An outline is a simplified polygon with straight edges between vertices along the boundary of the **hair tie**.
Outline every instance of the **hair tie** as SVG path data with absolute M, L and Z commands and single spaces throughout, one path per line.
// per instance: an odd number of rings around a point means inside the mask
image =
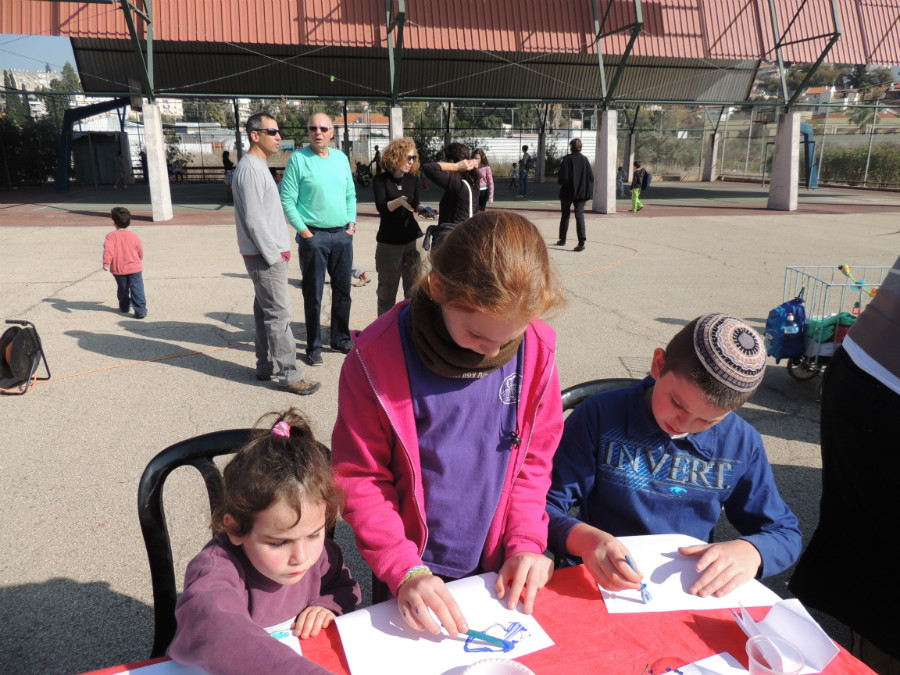
M 272 434 L 284 437 L 290 437 L 290 426 L 284 421 L 279 421 L 272 427 L 271 432 Z

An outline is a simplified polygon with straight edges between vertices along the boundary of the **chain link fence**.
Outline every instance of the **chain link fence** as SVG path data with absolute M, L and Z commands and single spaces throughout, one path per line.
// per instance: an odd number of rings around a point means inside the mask
M 389 141 L 389 105 L 348 102 L 346 127 L 342 102 L 267 100 L 240 105 L 237 124 L 231 100 L 187 99 L 182 102 L 182 116 L 164 117 L 168 167 L 173 180 L 213 182 L 224 180 L 223 153 L 229 151 L 233 163 L 248 145 L 242 126 L 251 113 L 266 109 L 280 124 L 283 148 L 268 161 L 277 171 L 284 168 L 292 152 L 309 143 L 305 123 L 313 112 L 324 111 L 336 120 L 335 143 L 348 154 L 353 168 L 358 163 L 368 166 L 378 145 L 382 151 Z M 718 173 L 722 178 L 765 182 L 770 172 L 777 122 L 774 110 L 735 106 L 726 109 L 666 104 L 623 108 L 618 111 L 618 163 L 623 166 L 627 136 L 635 133 L 635 159 L 663 181 L 700 181 L 713 129 L 719 132 L 717 153 Z M 442 146 L 455 141 L 484 150 L 497 177 L 507 177 L 526 144 L 546 178 L 552 180 L 572 138 L 581 138 L 585 156 L 594 158 L 598 113 L 593 105 L 567 107 L 557 104 L 527 106 L 411 104 L 404 104 L 404 132 L 415 141 L 423 162 L 439 159 Z M 900 189 L 900 114 L 882 106 L 877 112 L 871 108 L 828 109 L 827 119 L 822 113 L 800 109 L 802 121 L 813 124 L 816 162 L 820 184 L 886 189 Z M 37 183 L 50 176 L 57 142 L 41 135 L 48 152 L 41 168 L 27 174 L 5 161 L 5 184 Z M 144 177 L 139 153 L 145 146 L 140 115 L 130 112 L 124 128 L 130 137 L 134 176 Z M 26 132 L 8 125 L 0 130 L 0 141 L 7 157 L 21 144 Z M 538 157 L 541 120 L 546 131 L 543 157 Z M 801 176 L 805 176 L 805 153 L 801 152 Z M 119 120 L 109 120 L 118 131 Z

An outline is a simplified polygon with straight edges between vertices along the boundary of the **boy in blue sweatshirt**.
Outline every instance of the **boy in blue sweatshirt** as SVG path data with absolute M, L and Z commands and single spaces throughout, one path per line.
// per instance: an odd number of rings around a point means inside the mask
M 690 535 L 711 543 L 680 548 L 680 554 L 697 557 L 698 580 L 688 590 L 693 594 L 723 596 L 750 579 L 773 575 L 794 563 L 802 548 L 797 519 L 779 495 L 760 435 L 745 421 L 732 413 L 748 401 L 762 380 L 767 355 L 758 334 L 739 319 L 720 313 L 703 315 L 686 325 L 667 345 L 654 351 L 650 376 L 633 387 L 598 394 L 583 402 L 570 416 L 554 460 L 553 479 L 547 502 L 550 550 L 574 564 L 583 561 L 596 581 L 606 590 L 640 589 L 641 574 L 631 569 L 624 557 L 630 553 L 616 536 L 675 533 Z M 741 536 L 733 541 L 712 543 L 713 531 L 722 509 Z M 567 515 L 573 505 L 581 507 L 578 519 Z

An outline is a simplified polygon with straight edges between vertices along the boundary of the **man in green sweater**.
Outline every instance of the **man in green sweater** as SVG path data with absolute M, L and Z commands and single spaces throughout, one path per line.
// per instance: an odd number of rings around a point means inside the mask
M 297 232 L 307 335 L 307 357 L 310 365 L 322 365 L 322 340 L 320 317 L 323 290 L 326 272 L 330 275 L 332 293 L 330 343 L 332 349 L 346 354 L 353 348 L 349 327 L 351 300 L 351 272 L 353 261 L 352 239 L 355 232 L 356 210 L 356 194 L 348 159 L 344 154 L 328 146 L 334 135 L 333 123 L 325 113 L 317 113 L 308 121 L 309 145 L 293 154 L 286 167 L 281 188 L 282 206 L 290 224 Z

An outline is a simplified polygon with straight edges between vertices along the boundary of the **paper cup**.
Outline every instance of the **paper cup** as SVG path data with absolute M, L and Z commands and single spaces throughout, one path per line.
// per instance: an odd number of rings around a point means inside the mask
M 462 675 L 534 675 L 533 671 L 518 662 L 500 658 L 491 658 L 478 661 L 464 670 Z
M 749 659 L 749 675 L 797 675 L 804 669 L 805 661 L 801 651 L 789 641 L 778 636 L 766 635 L 757 635 L 749 639 L 746 644 L 746 649 Z

